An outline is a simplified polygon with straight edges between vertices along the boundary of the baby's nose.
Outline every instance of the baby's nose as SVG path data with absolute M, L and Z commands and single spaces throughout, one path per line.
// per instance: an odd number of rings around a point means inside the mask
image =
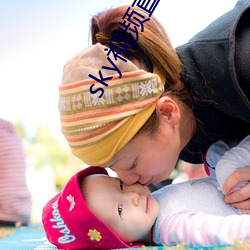
M 134 206 L 138 206 L 139 204 L 139 200 L 140 196 L 137 192 L 131 191 L 132 192 L 127 192 L 126 195 L 128 200 L 129 198 L 129 200 Z

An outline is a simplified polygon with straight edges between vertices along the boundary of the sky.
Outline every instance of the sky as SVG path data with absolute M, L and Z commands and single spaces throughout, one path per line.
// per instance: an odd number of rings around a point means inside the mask
M 131 6 L 134 0 L 35 0 L 10 0 L 6 1 L 0 0 L 0 113 L 0 117 L 15 123 L 15 120 L 20 119 L 29 135 L 34 135 L 38 124 L 44 124 L 55 136 L 62 137 L 60 130 L 60 120 L 58 108 L 58 86 L 61 82 L 63 66 L 68 60 L 84 48 L 91 44 L 89 37 L 89 24 L 91 16 L 107 8 L 126 4 Z M 196 33 L 204 28 L 212 21 L 233 7 L 237 1 L 233 0 L 161 0 L 154 12 L 155 17 L 159 20 L 166 30 L 174 47 L 183 44 Z

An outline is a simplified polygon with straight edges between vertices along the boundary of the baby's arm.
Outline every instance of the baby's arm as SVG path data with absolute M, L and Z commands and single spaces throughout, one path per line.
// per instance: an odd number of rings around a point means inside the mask
M 218 188 L 221 192 L 223 187 L 223 186 L 228 177 L 236 170 L 240 168 L 246 167 L 250 165 L 250 135 L 249 135 L 236 146 L 232 148 L 223 155 L 218 161 L 215 168 L 216 176 L 218 184 Z M 242 187 L 246 185 L 246 183 L 241 183 L 241 184 L 237 186 L 237 188 L 233 190 L 233 191 Z
M 221 157 L 225 154 L 224 153 L 230 150 L 232 146 L 229 146 L 228 144 L 221 140 L 220 140 L 215 143 L 212 144 L 209 148 L 206 155 L 206 164 L 208 168 L 208 174 L 214 178 L 216 178 L 215 175 L 215 169 L 216 165 Z
M 179 211 L 174 211 L 169 213 L 163 221 L 161 227 L 161 244 L 166 245 L 175 245 L 181 243 L 191 246 L 204 246 L 208 245 L 229 244 L 233 244 L 237 240 L 250 240 L 250 215 L 240 215 L 218 216 L 208 214 L 201 212 Z

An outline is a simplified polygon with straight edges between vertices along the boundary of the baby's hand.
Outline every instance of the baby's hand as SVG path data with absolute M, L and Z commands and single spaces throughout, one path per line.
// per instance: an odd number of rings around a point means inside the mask
M 222 191 L 225 196 L 224 200 L 225 202 L 230 204 L 234 207 L 240 209 L 241 213 L 246 214 L 250 214 L 250 182 L 249 184 L 250 176 L 250 166 L 243 168 L 241 168 L 232 173 L 224 183 Z M 243 183 L 245 183 L 244 187 L 241 188 L 235 191 L 231 192 L 234 188 Z

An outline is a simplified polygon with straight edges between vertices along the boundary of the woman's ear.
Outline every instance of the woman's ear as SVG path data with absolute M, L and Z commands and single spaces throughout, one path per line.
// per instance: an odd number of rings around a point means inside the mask
M 156 112 L 159 118 L 164 120 L 174 126 L 178 124 L 180 121 L 180 110 L 178 105 L 173 99 L 168 96 L 162 96 L 158 101 L 156 105 Z

